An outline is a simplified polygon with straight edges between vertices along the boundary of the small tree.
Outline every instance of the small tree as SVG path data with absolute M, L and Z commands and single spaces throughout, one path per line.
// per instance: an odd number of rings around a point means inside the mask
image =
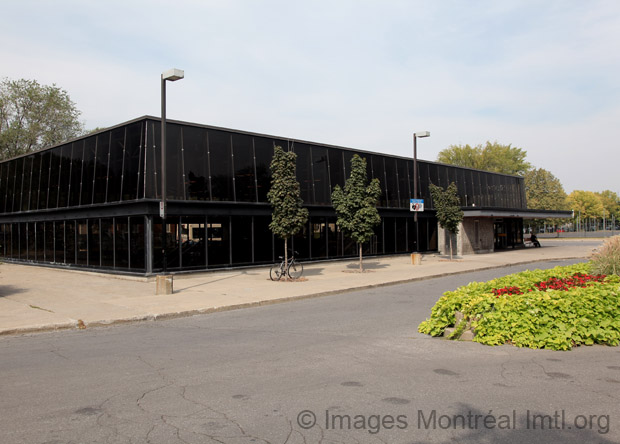
M 430 191 L 437 218 L 441 228 L 447 230 L 452 234 L 450 237 L 450 258 L 453 259 L 452 237 L 458 233 L 459 225 L 463 221 L 464 214 L 460 206 L 460 200 L 457 193 L 457 186 L 453 182 L 445 189 L 430 183 Z
M 366 160 L 355 154 L 351 161 L 351 173 L 345 184 L 344 191 L 339 185 L 335 186 L 331 197 L 337 216 L 337 224 L 344 233 L 358 243 L 359 255 L 359 271 L 363 272 L 362 255 L 362 244 L 370 239 L 374 235 L 373 227 L 381 222 L 376 206 L 381 193 L 379 179 L 374 179 L 368 183 L 366 164 Z
M 274 146 L 274 154 L 270 166 L 272 176 L 270 189 L 267 195 L 268 200 L 273 208 L 272 219 L 269 227 L 273 233 L 284 240 L 284 259 L 288 261 L 288 254 L 287 239 L 299 232 L 307 221 L 308 217 L 308 210 L 302 207 L 303 202 L 300 192 L 300 185 L 296 177 L 296 154 L 292 152 L 286 152 L 279 146 Z

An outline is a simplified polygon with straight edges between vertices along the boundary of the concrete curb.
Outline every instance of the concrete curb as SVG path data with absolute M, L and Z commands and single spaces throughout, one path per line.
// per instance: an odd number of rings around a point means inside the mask
M 565 257 L 561 258 L 547 258 L 516 262 L 507 264 L 479 267 L 467 270 L 449 272 L 373 284 L 336 290 L 326 291 L 317 293 L 237 304 L 167 313 L 140 315 L 127 318 L 94 321 L 84 324 L 83 328 L 79 327 L 79 320 L 70 322 L 0 330 L 0 336 L 4 336 L 51 332 L 65 330 L 72 330 L 107 327 L 117 325 L 149 321 L 167 320 L 235 310 L 265 306 L 316 298 L 362 290 L 396 285 L 445 277 L 521 265 L 536 263 L 582 259 L 588 259 L 583 257 Z

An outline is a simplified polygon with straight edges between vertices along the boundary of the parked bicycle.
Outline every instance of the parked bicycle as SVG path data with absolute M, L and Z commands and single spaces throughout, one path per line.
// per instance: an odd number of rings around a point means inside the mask
M 303 265 L 297 261 L 295 259 L 293 255 L 291 255 L 286 263 L 285 263 L 283 255 L 278 258 L 282 260 L 279 264 L 275 264 L 271 267 L 270 272 L 270 280 L 275 281 L 280 280 L 283 276 L 286 277 L 287 276 L 292 279 L 297 279 L 302 276 L 303 272 Z M 299 253 L 295 251 L 296 254 L 300 254 Z

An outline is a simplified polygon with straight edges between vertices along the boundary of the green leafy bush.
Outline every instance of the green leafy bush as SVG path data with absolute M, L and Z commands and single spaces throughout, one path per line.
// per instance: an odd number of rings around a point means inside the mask
M 620 236 L 613 236 L 604 242 L 603 246 L 596 252 L 592 255 L 592 269 L 594 273 L 609 275 L 613 274 L 618 275 L 620 274 Z
M 473 340 L 490 346 L 508 343 L 521 347 L 567 350 L 576 345 L 607 344 L 617 346 L 620 342 L 620 278 L 616 275 L 608 276 L 602 280 L 597 276 L 587 279 L 582 278 L 592 272 L 590 263 L 550 269 L 526 271 L 486 282 L 474 282 L 450 292 L 446 292 L 433 308 L 429 319 L 421 323 L 418 328 L 420 332 L 436 336 L 442 335 L 445 329 L 455 324 L 455 312 L 460 311 L 471 324 L 476 334 Z M 579 276 L 578 283 L 586 286 L 557 285 L 553 288 L 540 283 L 575 281 L 575 276 Z

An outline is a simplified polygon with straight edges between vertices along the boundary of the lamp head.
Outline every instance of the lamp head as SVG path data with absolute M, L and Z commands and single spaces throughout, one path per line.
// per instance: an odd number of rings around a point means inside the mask
M 179 80 L 184 78 L 184 71 L 179 69 L 174 68 L 163 72 L 162 75 L 162 80 L 174 81 Z

